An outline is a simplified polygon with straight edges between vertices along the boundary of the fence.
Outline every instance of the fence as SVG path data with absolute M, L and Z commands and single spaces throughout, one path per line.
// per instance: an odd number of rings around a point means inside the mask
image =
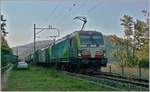
M 148 68 L 146 69 L 147 68 L 135 67 L 122 67 L 114 65 L 108 65 L 107 67 L 103 67 L 102 70 L 102 72 L 107 72 L 116 74 L 124 76 L 133 77 L 143 79 L 149 79 L 149 69 Z
M 4 55 L 4 61 L 7 63 L 14 63 L 18 61 L 18 57 L 14 55 Z
M 3 75 L 4 71 L 6 71 L 11 65 L 12 64 L 7 64 L 7 65 L 1 68 L 1 72 Z

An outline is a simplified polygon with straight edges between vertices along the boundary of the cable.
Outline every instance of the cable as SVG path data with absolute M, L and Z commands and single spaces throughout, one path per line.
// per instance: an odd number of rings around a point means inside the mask
M 51 12 L 46 20 L 48 23 L 48 21 L 52 16 L 55 12 L 58 7 L 57 5 L 52 12 Z
M 79 9 L 80 8 L 81 9 L 82 7 L 85 8 L 85 6 L 87 6 L 89 2 L 89 0 L 88 1 L 86 1 L 86 3 L 84 2 L 83 3 L 79 2 L 79 3 L 72 3 L 71 7 L 68 7 L 67 10 L 62 14 L 62 16 L 59 13 L 58 16 L 56 15 L 54 19 L 55 19 L 55 22 L 54 23 L 56 25 L 60 24 L 66 18 L 66 16 L 70 16 L 68 14 L 70 14 L 70 12 L 72 12 L 72 11 L 74 8 Z M 57 14 L 55 13 L 59 5 L 60 6 L 60 4 L 57 5 L 51 12 L 45 20 L 48 22 L 48 20 L 54 15 L 54 13 Z M 87 10 L 85 13 L 86 15 L 92 12 L 91 11 L 92 11 L 100 5 L 101 1 L 99 3 L 96 3 L 97 4 Z M 80 5 L 79 7 L 76 6 Z M 81 4 L 81 5 L 80 4 Z M 84 6 L 84 7 L 83 7 Z M 56 16 L 57 16 L 57 17 Z M 61 17 L 60 17 L 61 16 Z M 68 17 L 67 18 L 68 18 Z
M 72 9 L 77 5 L 74 3 L 73 2 L 72 6 L 67 9 L 66 14 L 65 11 L 63 15 L 58 21 L 57 20 L 55 24 L 61 23 L 61 21 L 63 21 L 68 14 L 68 13 L 72 11 Z
M 55 8 L 47 15 L 49 16 L 42 21 L 45 21 L 47 23 L 52 16 L 53 14 L 54 16 L 54 14 L 57 9 L 59 5 L 58 3 Z M 41 23 L 44 24 L 44 23 L 45 22 Z
M 86 14 L 88 14 L 96 8 L 102 3 L 103 3 L 101 0 L 100 2 L 87 10 Z
M 71 12 L 73 9 L 74 7 L 75 9 L 78 4 L 77 3 L 73 3 L 71 6 L 71 7 L 68 8 L 66 12 L 65 11 L 61 18 L 55 17 L 57 18 L 55 23 L 54 24 L 58 25 L 58 22 L 60 25 L 61 21 L 63 21 L 70 11 Z M 77 0 L 75 0 L 75 1 L 76 1 Z M 85 3 L 84 2 L 84 4 L 85 4 Z M 82 4 L 82 6 L 83 6 L 83 5 Z M 59 14 L 59 16 L 60 16 L 60 15 Z

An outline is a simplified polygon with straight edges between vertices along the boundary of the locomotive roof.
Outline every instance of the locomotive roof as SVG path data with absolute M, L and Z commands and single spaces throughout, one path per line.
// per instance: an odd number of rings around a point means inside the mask
M 102 34 L 101 32 L 93 31 L 76 31 L 72 32 L 72 33 L 65 36 L 60 39 L 56 40 L 55 44 L 56 44 L 71 37 L 72 36 L 73 36 L 77 33 L 85 35 L 87 34 L 92 35 L 90 34 L 94 35 L 98 35 L 97 34 L 103 35 Z M 45 48 L 40 49 L 43 50 L 49 48 L 49 46 Z
M 84 35 L 85 34 L 90 34 L 94 35 L 98 34 L 102 35 L 102 33 L 101 32 L 93 31 L 74 31 Z
M 96 34 L 102 35 L 102 33 L 101 32 L 93 31 L 74 31 L 74 32 L 65 36 L 60 39 L 56 40 L 56 44 L 71 37 L 75 35 L 75 33 L 78 33 L 84 35 L 98 35 Z

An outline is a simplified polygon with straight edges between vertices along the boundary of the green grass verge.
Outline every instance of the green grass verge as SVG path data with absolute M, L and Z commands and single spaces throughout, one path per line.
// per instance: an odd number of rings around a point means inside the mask
M 18 70 L 14 69 L 12 70 L 9 78 L 7 84 L 7 88 L 3 90 L 10 91 L 10 90 L 15 91 L 105 91 L 114 90 L 112 89 L 104 86 L 100 86 L 96 85 L 90 83 L 85 80 L 77 80 L 70 77 L 70 76 L 60 72 L 54 69 L 46 69 L 41 67 L 34 66 L 30 67 L 30 70 Z

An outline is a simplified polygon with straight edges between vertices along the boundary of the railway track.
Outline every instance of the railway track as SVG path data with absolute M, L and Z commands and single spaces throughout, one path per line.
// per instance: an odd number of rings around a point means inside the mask
M 102 78 L 108 79 L 116 81 L 125 82 L 123 83 L 128 83 L 140 86 L 147 88 L 149 87 L 149 80 L 144 79 L 140 79 L 131 77 L 121 76 L 117 75 L 104 72 L 99 73 L 101 74 L 97 73 L 89 76 L 92 76 Z
M 75 73 L 65 72 L 68 74 L 75 78 L 76 78 L 89 81 L 90 82 L 97 84 L 102 84 L 110 87 L 116 90 L 118 89 L 119 90 L 134 91 L 148 91 L 149 89 L 149 82 L 148 80 L 138 79 L 126 77 L 112 75 L 112 74 L 103 73 L 99 74 L 100 73 L 92 74 L 81 74 Z
M 127 80 L 136 81 L 140 82 L 149 83 L 149 80 L 145 79 L 134 78 L 134 77 L 123 76 L 111 73 L 105 72 L 101 72 L 101 75 L 106 76 L 110 76 L 118 78 L 126 79 Z

